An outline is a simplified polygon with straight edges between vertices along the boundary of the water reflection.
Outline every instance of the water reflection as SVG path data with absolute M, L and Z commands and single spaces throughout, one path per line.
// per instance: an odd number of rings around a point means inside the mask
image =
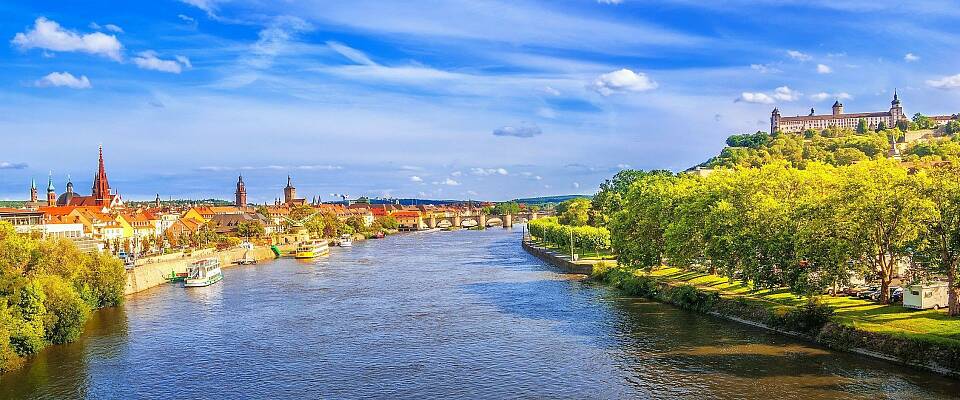
M 226 269 L 224 282 L 205 288 L 160 287 L 129 298 L 124 307 L 97 312 L 82 338 L 74 344 L 51 347 L 32 359 L 26 368 L 0 377 L 0 396 L 7 398 L 370 398 L 426 398 L 476 397 L 497 398 L 660 398 L 683 397 L 728 398 L 949 398 L 960 390 L 956 382 L 853 355 L 840 354 L 722 320 L 634 298 L 562 275 L 519 250 L 519 233 L 496 230 L 412 235 L 358 243 L 351 249 L 332 249 L 331 256 L 308 262 L 290 260 Z

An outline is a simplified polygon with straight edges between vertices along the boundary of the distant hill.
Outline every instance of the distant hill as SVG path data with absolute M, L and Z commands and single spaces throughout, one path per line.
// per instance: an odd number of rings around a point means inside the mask
M 593 197 L 589 195 L 560 195 L 556 196 L 549 196 L 529 198 L 524 198 L 512 200 L 518 203 L 525 204 L 537 204 L 556 203 L 560 203 L 571 199 L 578 198 L 586 198 L 590 199 Z
M 23 201 L 0 201 L 0 207 L 11 208 L 18 208 L 23 207 L 23 206 L 25 202 Z

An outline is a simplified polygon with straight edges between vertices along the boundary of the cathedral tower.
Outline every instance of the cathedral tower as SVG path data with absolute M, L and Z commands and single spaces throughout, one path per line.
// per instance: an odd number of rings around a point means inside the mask
M 51 207 L 56 206 L 57 199 L 54 186 L 52 180 L 52 173 L 48 176 L 47 199 L 47 206 Z
M 243 208 L 247 206 L 247 194 L 245 189 L 245 185 L 242 179 L 242 175 L 240 175 L 236 186 L 235 199 L 235 206 Z
M 108 206 L 111 202 L 110 189 L 105 169 L 103 156 L 102 145 L 99 146 L 99 161 L 98 172 L 95 177 L 92 189 L 92 196 L 94 197 L 96 205 L 101 206 Z
M 284 202 L 287 204 L 291 204 L 296 197 L 296 188 L 292 184 L 292 179 L 288 174 L 288 179 L 286 187 L 284 189 Z

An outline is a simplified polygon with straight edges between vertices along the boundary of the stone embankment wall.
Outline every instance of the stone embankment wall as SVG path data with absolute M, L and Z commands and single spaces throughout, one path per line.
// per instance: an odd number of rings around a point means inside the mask
M 581 261 L 572 261 L 569 254 L 561 254 L 557 252 L 538 245 L 530 241 L 525 239 L 522 243 L 523 248 L 531 254 L 542 260 L 559 268 L 567 273 L 582 274 L 590 275 L 593 271 L 593 262 Z
M 171 272 L 178 273 L 185 272 L 190 263 L 206 258 L 217 257 L 224 268 L 236 265 L 236 262 L 244 257 L 246 249 L 236 248 L 217 252 L 212 249 L 207 249 L 196 251 L 189 255 L 178 253 L 138 260 L 137 265 L 126 273 L 126 282 L 124 294 L 129 295 L 166 283 L 166 277 L 170 276 Z M 274 255 L 270 247 L 258 247 L 250 251 L 250 256 L 258 261 L 273 259 Z

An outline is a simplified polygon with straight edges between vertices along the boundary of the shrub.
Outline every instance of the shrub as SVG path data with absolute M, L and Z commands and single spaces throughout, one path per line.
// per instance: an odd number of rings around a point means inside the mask
M 58 276 L 47 276 L 42 279 L 42 284 L 45 295 L 44 306 L 46 310 L 44 318 L 45 339 L 54 344 L 62 344 L 75 340 L 82 332 L 83 326 L 89 315 L 91 307 L 85 302 L 72 286 Z

